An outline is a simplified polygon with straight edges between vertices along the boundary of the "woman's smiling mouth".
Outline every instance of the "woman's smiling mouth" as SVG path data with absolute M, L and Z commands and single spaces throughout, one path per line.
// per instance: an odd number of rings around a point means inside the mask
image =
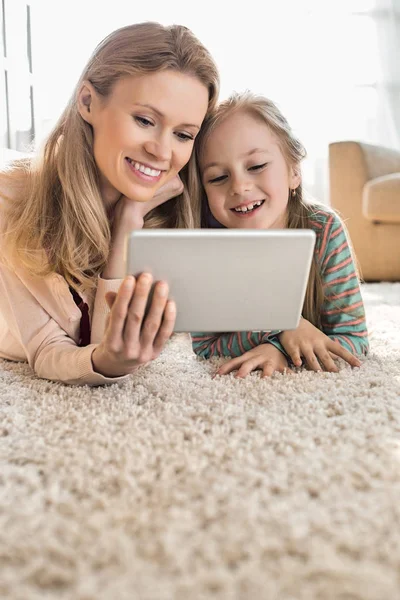
M 133 160 L 126 156 L 126 161 L 131 172 L 132 172 L 139 178 L 144 181 L 152 182 L 156 182 L 160 179 L 163 172 L 162 170 L 156 169 L 151 168 L 143 164 Z

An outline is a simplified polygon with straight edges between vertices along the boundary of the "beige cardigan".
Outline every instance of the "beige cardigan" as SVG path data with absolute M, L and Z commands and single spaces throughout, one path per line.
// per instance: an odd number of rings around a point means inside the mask
M 83 300 L 88 303 L 91 326 L 91 344 L 85 347 L 78 347 L 79 339 L 81 312 L 73 298 L 67 282 L 61 275 L 53 274 L 43 278 L 33 277 L 24 270 L 11 270 L 0 262 L 0 358 L 16 361 L 27 361 L 38 377 L 70 384 L 101 385 L 125 380 L 127 376 L 112 378 L 106 377 L 94 371 L 91 357 L 94 350 L 103 337 L 109 308 L 104 297 L 107 291 L 118 291 L 123 280 L 106 280 L 98 278 L 96 290 L 89 295 L 81 294 Z M 1 184 L 0 193 L 3 198 L 10 198 L 13 194 Z M 0 184 L 5 183 L 0 176 Z

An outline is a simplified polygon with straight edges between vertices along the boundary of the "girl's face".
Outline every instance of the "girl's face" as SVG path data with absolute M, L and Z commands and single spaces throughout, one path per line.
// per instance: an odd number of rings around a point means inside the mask
M 101 193 L 106 204 L 114 204 L 122 194 L 139 202 L 149 201 L 160 187 L 176 176 L 188 161 L 192 152 L 194 140 L 200 128 L 208 107 L 208 89 L 197 78 L 170 70 L 153 73 L 127 77 L 117 81 L 109 97 L 105 99 L 98 95 L 89 81 L 84 84 L 79 95 L 78 103 L 81 116 L 92 125 L 94 138 L 94 157 L 100 173 Z
M 211 133 L 206 142 L 200 163 L 203 184 L 206 192 L 211 212 L 217 221 L 228 228 L 244 228 L 265 229 L 286 227 L 286 218 L 289 190 L 297 187 L 300 182 L 300 176 L 293 168 L 289 168 L 279 145 L 277 137 L 263 121 L 244 111 L 240 111 L 229 116 Z

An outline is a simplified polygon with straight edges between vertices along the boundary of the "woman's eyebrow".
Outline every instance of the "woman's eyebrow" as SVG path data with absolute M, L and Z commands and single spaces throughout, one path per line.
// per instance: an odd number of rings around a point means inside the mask
M 161 118 L 165 118 L 165 115 L 155 107 L 152 104 L 135 103 L 135 106 L 139 106 L 145 108 L 147 108 L 151 110 L 155 113 Z M 185 127 L 192 127 L 198 129 L 196 130 L 200 130 L 200 126 L 196 124 L 185 123 L 181 123 L 180 126 Z

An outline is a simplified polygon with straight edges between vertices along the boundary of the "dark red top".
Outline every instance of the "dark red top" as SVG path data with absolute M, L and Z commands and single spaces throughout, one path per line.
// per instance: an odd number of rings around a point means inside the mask
M 82 299 L 78 293 L 70 285 L 70 290 L 76 304 L 81 311 L 82 315 L 80 325 L 80 337 L 78 345 L 82 347 L 90 344 L 90 338 L 91 332 L 88 305 Z

